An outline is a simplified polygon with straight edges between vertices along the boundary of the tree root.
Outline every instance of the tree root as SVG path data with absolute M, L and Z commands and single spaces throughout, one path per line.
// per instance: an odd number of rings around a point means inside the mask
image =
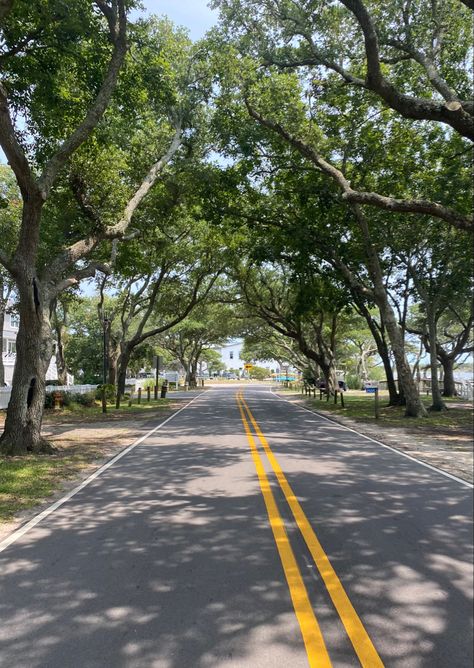
M 28 443 L 23 439 L 18 439 L 4 434 L 0 440 L 0 455 L 7 456 L 24 456 L 30 454 L 52 455 L 55 451 L 55 447 L 48 440 L 41 437 L 40 438 Z

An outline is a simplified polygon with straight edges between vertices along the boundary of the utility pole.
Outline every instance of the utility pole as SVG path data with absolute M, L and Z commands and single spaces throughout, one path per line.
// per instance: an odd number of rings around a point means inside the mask
M 109 322 L 108 317 L 106 312 L 103 312 L 103 368 L 102 391 L 102 413 L 106 413 L 107 411 L 106 393 L 107 375 L 108 367 L 107 342 L 108 326 Z

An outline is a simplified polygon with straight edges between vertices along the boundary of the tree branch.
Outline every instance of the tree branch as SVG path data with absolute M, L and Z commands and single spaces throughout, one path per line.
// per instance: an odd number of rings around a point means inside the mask
M 156 181 L 158 177 L 165 167 L 170 161 L 180 146 L 182 141 L 182 128 L 181 121 L 178 121 L 172 141 L 168 150 L 151 168 L 141 184 L 133 196 L 128 203 L 121 219 L 118 223 L 107 228 L 104 234 L 104 238 L 112 239 L 122 237 L 129 225 L 134 212 Z
M 442 103 L 427 99 L 414 97 L 401 93 L 383 76 L 380 65 L 379 44 L 376 29 L 371 17 L 362 0 L 339 0 L 343 5 L 354 15 L 364 35 L 364 40 L 367 66 L 366 87 L 376 93 L 391 107 L 407 118 L 436 121 L 444 123 L 449 125 L 462 135 L 474 140 L 474 120 L 471 114 L 463 108 L 463 103 L 458 101 Z
M 89 278 L 93 278 L 98 270 L 106 274 L 110 272 L 109 266 L 99 262 L 92 262 L 85 267 L 80 269 L 79 269 L 67 278 L 60 281 L 54 285 L 54 289 L 50 293 L 52 297 L 56 296 L 68 288 L 79 284 L 82 279 Z
M 474 231 L 474 221 L 449 208 L 437 203 L 426 200 L 401 200 L 373 193 L 356 191 L 352 189 L 351 185 L 342 172 L 327 161 L 314 149 L 306 143 L 291 134 L 279 124 L 264 117 L 251 107 L 250 103 L 245 98 L 245 104 L 250 115 L 262 125 L 278 134 L 322 171 L 332 178 L 342 192 L 342 198 L 354 204 L 362 204 L 374 206 L 385 210 L 428 215 L 442 219 L 459 229 Z
M 14 0 L 0 0 L 0 21 L 2 21 L 8 15 L 11 10 L 13 6 Z
M 46 166 L 38 182 L 43 198 L 47 198 L 58 173 L 72 154 L 81 144 L 85 142 L 103 115 L 111 97 L 117 81 L 119 73 L 125 57 L 127 48 L 126 31 L 127 24 L 125 4 L 124 0 L 116 0 L 116 18 L 114 22 L 115 28 L 111 35 L 114 45 L 112 56 L 104 79 L 95 100 L 89 109 L 84 120 L 62 144 Z M 109 7 L 105 15 L 110 27 L 111 23 L 108 16 L 112 10 Z M 105 2 L 95 3 L 102 9 L 101 5 L 105 6 Z
M 32 172 L 24 151 L 17 139 L 14 127 L 11 118 L 8 106 L 7 91 L 0 81 L 0 142 L 8 161 L 14 173 L 24 201 L 29 200 L 40 196 L 40 190 Z

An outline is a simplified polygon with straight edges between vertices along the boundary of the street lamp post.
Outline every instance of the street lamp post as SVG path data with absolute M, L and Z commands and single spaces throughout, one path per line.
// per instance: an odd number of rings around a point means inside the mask
M 108 365 L 107 344 L 107 333 L 109 321 L 106 311 L 103 314 L 103 368 L 102 391 L 102 413 L 107 413 L 106 390 Z

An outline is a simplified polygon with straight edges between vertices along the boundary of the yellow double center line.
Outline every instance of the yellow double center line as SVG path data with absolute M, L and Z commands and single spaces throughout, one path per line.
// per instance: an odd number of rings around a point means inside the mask
M 249 420 L 264 450 L 282 491 L 324 583 L 362 666 L 366 668 L 383 668 L 383 664 L 369 636 L 356 612 L 293 491 L 267 441 L 243 397 L 243 393 L 239 392 L 236 397 L 245 431 L 247 436 L 274 537 L 288 584 L 294 608 L 301 630 L 311 668 L 316 666 L 323 667 L 332 666 L 325 643 L 292 549 L 256 444 L 249 424 Z

